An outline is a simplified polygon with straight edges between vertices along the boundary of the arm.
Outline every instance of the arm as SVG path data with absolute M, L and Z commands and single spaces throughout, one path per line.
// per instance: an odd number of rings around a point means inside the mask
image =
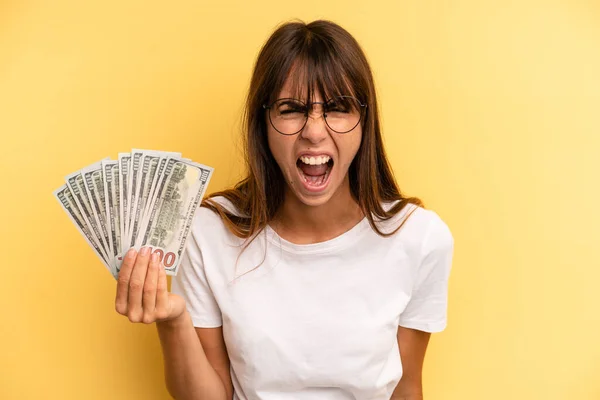
M 209 284 L 197 236 L 192 232 L 187 248 L 183 254 L 178 274 L 173 277 L 170 296 L 180 299 L 185 305 L 185 318 L 179 333 L 172 333 L 178 331 L 157 323 L 165 360 L 165 377 L 169 391 L 178 400 L 231 400 L 234 392 L 230 373 L 230 363 L 223 335 L 221 312 Z M 202 209 L 198 215 L 202 215 Z
M 414 273 L 414 282 L 410 300 L 400 316 L 397 337 L 403 369 L 403 375 L 392 396 L 392 400 L 423 400 L 422 379 L 422 371 L 425 354 L 431 333 L 443 331 L 446 327 L 447 315 L 448 282 L 451 266 L 454 244 L 453 236 L 445 223 L 434 212 L 429 211 L 431 217 L 429 226 L 423 239 L 421 251 L 422 257 L 417 269 Z
M 229 370 L 229 362 L 222 335 L 222 328 L 208 328 L 204 329 L 194 328 L 189 314 L 186 310 L 181 316 L 176 319 L 164 322 L 156 322 L 163 353 L 166 384 L 169 392 L 175 399 L 182 400 L 186 399 L 211 400 L 225 400 L 232 399 L 233 391 Z
M 224 340 L 222 327 L 216 328 L 195 328 L 198 337 L 205 351 L 206 356 L 224 385 L 227 394 L 226 399 L 232 399 L 234 390 L 231 378 L 230 369 L 230 362 Z
M 399 327 L 397 335 L 398 344 L 400 351 L 403 373 L 402 377 L 392 395 L 391 400 L 423 400 L 422 379 L 422 370 L 426 350 L 430 337 L 430 333 L 408 328 Z
M 138 256 L 132 248 L 127 254 L 123 262 L 118 279 L 115 306 L 117 312 L 128 317 L 132 323 L 156 323 L 164 357 L 167 387 L 171 395 L 177 399 L 212 400 L 226 400 L 231 398 L 218 372 L 222 369 L 212 354 L 222 341 L 222 334 L 214 332 L 201 338 L 197 335 L 183 298 L 167 291 L 167 280 L 165 270 L 160 266 L 157 254 L 150 258 L 149 248 L 144 248 Z M 203 346 L 207 349 L 206 355 Z

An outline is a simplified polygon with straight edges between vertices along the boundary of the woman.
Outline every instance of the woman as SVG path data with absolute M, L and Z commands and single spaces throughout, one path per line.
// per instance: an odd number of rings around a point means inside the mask
M 147 249 L 128 252 L 119 275 L 116 310 L 134 322 L 156 322 L 165 360 L 166 384 L 176 399 L 422 399 L 422 365 L 430 333 L 443 330 L 446 324 L 447 286 L 454 240 L 445 223 L 432 211 L 424 209 L 418 199 L 404 197 L 396 185 L 383 148 L 373 78 L 365 56 L 355 39 L 338 25 L 324 20 L 306 24 L 297 22 L 281 25 L 270 37 L 259 54 L 252 77 L 245 113 L 247 177 L 233 188 L 210 196 L 198 210 L 178 275 L 173 280 L 172 293 L 167 293 L 165 272 Z

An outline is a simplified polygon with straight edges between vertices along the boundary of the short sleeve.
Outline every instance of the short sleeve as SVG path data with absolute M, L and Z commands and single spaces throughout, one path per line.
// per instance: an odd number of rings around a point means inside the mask
M 222 319 L 221 312 L 219 308 L 209 284 L 204 267 L 201 250 L 192 229 L 192 234 L 188 239 L 182 258 L 177 275 L 172 278 L 171 292 L 180 296 L 186 301 L 186 306 L 195 327 L 199 327 L 210 328 L 222 326 Z
M 414 282 L 412 294 L 408 304 L 399 319 L 399 326 L 427 332 L 439 332 L 445 329 L 447 322 L 448 283 L 452 261 L 454 245 L 453 237 L 448 227 L 435 212 L 429 211 L 435 217 L 431 219 L 422 245 L 421 256 L 421 261 L 414 275 Z

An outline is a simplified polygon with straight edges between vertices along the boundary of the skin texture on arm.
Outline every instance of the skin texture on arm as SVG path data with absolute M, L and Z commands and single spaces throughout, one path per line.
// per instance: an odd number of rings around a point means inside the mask
M 402 377 L 392 395 L 391 400 L 423 400 L 422 379 L 422 372 L 425 354 L 430 337 L 430 333 L 407 328 L 399 327 L 397 337 L 401 358 L 403 370 Z
M 230 400 L 233 396 L 228 393 L 220 374 L 213 364 L 213 360 L 208 356 L 213 354 L 217 341 L 211 337 L 216 334 L 208 334 L 206 339 L 202 343 L 194 328 L 191 319 L 187 311 L 180 317 L 173 320 L 156 323 L 163 353 L 167 389 L 173 398 L 180 400 Z
M 198 337 L 202 345 L 207 359 L 223 383 L 226 393 L 226 398 L 229 400 L 233 398 L 233 386 L 230 373 L 230 362 L 223 336 L 222 326 L 217 328 L 195 328 Z

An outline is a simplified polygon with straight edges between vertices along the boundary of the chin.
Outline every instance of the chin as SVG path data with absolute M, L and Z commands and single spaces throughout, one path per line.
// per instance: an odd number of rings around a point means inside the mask
M 294 192 L 295 195 L 298 200 L 305 205 L 311 207 L 317 207 L 322 206 L 326 204 L 331 200 L 332 196 L 330 195 L 326 195 L 310 196 L 304 195 Z

